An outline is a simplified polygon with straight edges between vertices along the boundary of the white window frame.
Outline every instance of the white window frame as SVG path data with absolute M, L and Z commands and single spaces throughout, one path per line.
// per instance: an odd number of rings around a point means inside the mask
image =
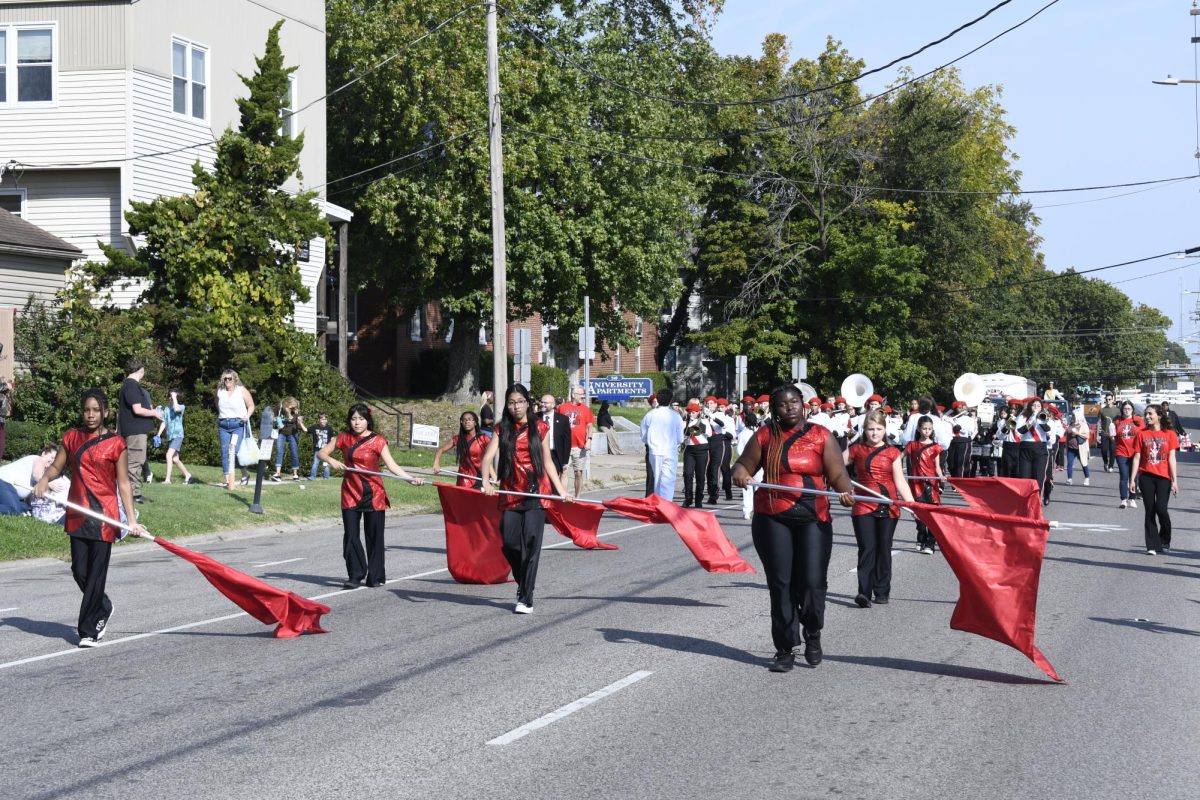
M 288 77 L 289 78 L 288 91 L 288 100 L 287 107 L 281 110 L 285 112 L 291 112 L 290 115 L 281 119 L 281 135 L 288 139 L 293 139 L 296 137 L 298 130 L 297 122 L 298 114 L 295 110 L 298 96 L 296 75 L 293 71 Z
M 212 51 L 209 46 L 183 36 L 171 35 L 168 63 L 168 72 L 170 79 L 170 95 L 169 106 L 172 114 L 177 118 L 185 119 L 197 124 L 208 124 L 211 118 L 212 98 Z M 193 87 L 196 82 L 192 74 L 192 54 L 193 50 L 205 53 L 205 76 L 201 83 L 205 90 L 205 107 L 203 117 L 197 117 L 192 112 Z M 185 78 L 185 110 L 181 113 L 174 109 L 174 81 L 176 77 L 174 73 L 174 48 L 177 43 L 185 47 L 185 57 L 184 61 L 187 74 Z
M 59 39 L 57 21 L 44 22 L 14 23 L 0 24 L 0 30 L 5 31 L 6 51 L 5 75 L 6 83 L 6 101 L 0 103 L 0 109 L 57 108 L 59 95 Z M 18 32 L 24 30 L 45 30 L 51 30 L 52 53 L 51 58 L 51 88 L 52 98 L 48 101 L 18 101 L 17 46 Z
M 426 319 L 423 305 L 420 305 L 415 308 L 410 316 L 409 322 L 410 332 L 409 330 L 410 341 L 415 342 L 422 342 L 424 338 L 424 334 L 426 325 Z
M 25 219 L 27 211 L 27 189 L 21 188 L 0 188 L 0 195 L 15 195 L 20 197 L 20 209 L 15 215 Z

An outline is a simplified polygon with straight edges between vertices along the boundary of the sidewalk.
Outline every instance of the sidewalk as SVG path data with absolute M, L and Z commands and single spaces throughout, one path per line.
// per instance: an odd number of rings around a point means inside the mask
M 639 447 L 636 453 L 632 453 L 627 449 L 624 455 L 602 454 L 591 454 L 590 459 L 590 478 L 585 484 L 585 490 L 593 490 L 628 485 L 644 485 L 646 473 L 643 449 Z M 573 476 L 568 473 L 569 490 L 573 490 Z

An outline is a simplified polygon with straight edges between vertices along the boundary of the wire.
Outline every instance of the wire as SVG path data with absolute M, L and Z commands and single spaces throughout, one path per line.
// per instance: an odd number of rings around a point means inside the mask
M 532 36 L 545 47 L 569 65 L 595 79 L 642 98 L 683 106 L 726 107 L 769 105 L 803 97 L 849 84 L 887 69 L 951 38 L 958 33 L 985 19 L 1012 0 L 1004 0 L 979 16 L 961 25 L 942 37 L 925 44 L 913 52 L 900 56 L 881 66 L 864 71 L 853 77 L 840 80 L 828 85 L 799 92 L 764 98 L 731 101 L 695 100 L 647 92 L 609 78 L 579 63 L 543 39 L 536 31 L 516 17 L 514 10 L 501 6 L 507 14 L 512 15 L 514 23 Z M 1021 26 L 1061 0 L 1053 0 L 1027 19 L 1003 32 L 1001 36 Z
M 72 167 L 85 167 L 99 164 L 122 163 L 149 158 L 159 157 L 218 143 L 216 139 L 211 139 L 166 150 L 149 153 L 139 154 L 122 158 L 100 159 L 90 161 L 44 164 L 17 162 L 21 167 L 34 169 L 47 168 Z
M 374 165 L 363 169 L 357 172 L 342 176 L 308 188 L 307 191 L 314 191 L 342 181 L 348 180 L 376 170 L 414 157 L 485 129 L 482 125 L 426 146 L 420 149 Z
M 286 119 L 346 89 L 381 68 L 451 23 L 471 11 L 487 5 L 487 3 L 477 2 L 465 7 L 453 15 L 443 20 L 415 39 L 403 45 L 385 58 L 374 64 L 342 85 L 294 110 L 282 117 Z
M 1166 178 L 1132 182 L 1072 187 L 1024 190 L 1020 189 L 987 191 L 983 190 L 921 189 L 865 185 L 853 185 L 798 179 L 784 179 L 789 183 L 797 185 L 910 194 L 983 196 L 1006 195 L 1020 196 L 1025 195 L 1066 193 L 1136 187 L 1198 179 L 1200 175 L 1185 175 Z M 704 165 L 697 165 L 640 155 L 626 151 L 586 143 L 553 134 L 545 133 L 510 124 L 505 129 L 588 149 L 666 166 L 671 166 L 703 173 L 750 179 L 758 178 L 762 175 L 723 170 Z

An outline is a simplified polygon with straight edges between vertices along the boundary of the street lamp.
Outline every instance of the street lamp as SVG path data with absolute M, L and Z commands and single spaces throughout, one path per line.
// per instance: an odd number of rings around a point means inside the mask
M 1200 80 L 1196 79 L 1186 79 L 1176 78 L 1169 74 L 1168 74 L 1165 79 L 1152 80 L 1152 84 L 1174 86 L 1181 84 L 1200 84 Z

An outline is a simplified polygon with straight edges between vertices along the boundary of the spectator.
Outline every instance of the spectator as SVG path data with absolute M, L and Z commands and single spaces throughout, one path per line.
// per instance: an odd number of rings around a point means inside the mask
M 657 394 L 657 406 L 645 415 L 641 424 L 641 437 L 647 448 L 648 470 L 648 484 L 653 485 L 653 493 L 668 501 L 673 500 L 677 469 L 677 461 L 679 449 L 684 439 L 684 419 L 671 408 L 673 395 L 670 389 L 662 389 Z
M 490 433 L 495 423 L 495 418 L 493 406 L 494 400 L 494 393 L 490 390 L 485 390 L 482 394 L 482 404 L 479 413 L 480 424 L 483 431 Z
M 321 411 L 318 415 L 318 424 L 311 427 L 308 431 L 312 437 L 313 451 L 313 458 L 308 481 L 317 480 L 318 467 L 321 463 L 319 453 L 334 436 L 334 431 L 328 423 L 328 415 Z M 330 477 L 330 466 L 325 463 L 323 476 L 327 481 Z
M 3 461 L 6 444 L 6 425 L 7 419 L 12 413 L 13 408 L 12 403 L 12 385 L 6 377 L 0 376 L 0 461 Z
M 282 482 L 281 471 L 285 452 L 290 446 L 291 454 L 292 480 L 299 481 L 300 477 L 298 473 L 299 467 L 298 433 L 308 431 L 301 414 L 298 401 L 295 397 L 287 396 L 281 401 L 276 421 L 279 431 L 278 451 L 275 456 L 275 470 L 271 480 L 275 482 Z
M 579 496 L 582 491 L 583 482 L 588 465 L 588 459 L 595 428 L 595 418 L 590 408 L 586 403 L 584 388 L 576 386 L 572 389 L 570 402 L 565 402 L 558 407 L 558 411 L 570 419 L 571 435 L 570 464 L 575 474 L 575 496 Z
M 1186 433 L 1179 416 L 1175 411 L 1171 409 L 1168 401 L 1161 402 L 1161 409 L 1166 418 L 1163 420 L 1165 424 L 1164 428 L 1171 430 L 1176 433 L 1177 437 L 1181 437 Z
M 41 478 L 46 469 L 54 460 L 57 450 L 53 445 L 42 449 L 40 453 L 19 458 L 0 468 L 0 515 L 19 515 L 29 513 L 31 509 L 28 503 L 32 488 Z M 57 495 L 69 489 L 69 482 L 64 478 L 55 481 L 49 488 Z
M 134 502 L 140 504 L 144 502 L 141 492 L 143 472 L 147 454 L 147 437 L 154 429 L 154 420 L 162 420 L 163 414 L 152 405 L 150 394 L 141 384 L 145 374 L 145 365 L 140 359 L 130 358 L 126 365 L 126 377 L 120 389 L 118 400 L 118 429 L 125 442 L 130 484 Z
M 161 447 L 161 438 L 165 430 L 168 442 L 166 457 L 166 471 L 164 483 L 171 484 L 173 465 L 177 464 L 184 477 L 184 484 L 200 483 L 191 476 L 179 455 L 184 437 L 184 428 L 183 417 L 186 406 L 178 402 L 178 389 L 171 389 L 170 394 L 170 405 L 158 409 L 162 414 L 162 421 L 154 438 L 154 447 Z
M 254 401 L 250 392 L 242 385 L 238 372 L 227 368 L 222 374 L 216 391 L 223 470 L 227 489 L 233 492 L 235 479 L 234 468 L 236 461 L 236 444 L 244 437 L 250 435 L 249 420 L 255 409 Z M 243 476 L 242 485 L 248 485 L 248 477 Z
M 553 395 L 547 394 L 540 399 L 540 408 L 543 420 L 548 426 L 546 437 L 551 446 L 551 455 L 554 467 L 561 479 L 570 460 L 571 444 L 571 427 L 570 418 L 556 410 L 556 401 Z
M 601 401 L 597 416 L 597 425 L 601 432 L 605 434 L 609 452 L 613 454 L 623 455 L 623 451 L 621 450 L 617 441 L 615 428 L 610 410 L 609 400 Z

